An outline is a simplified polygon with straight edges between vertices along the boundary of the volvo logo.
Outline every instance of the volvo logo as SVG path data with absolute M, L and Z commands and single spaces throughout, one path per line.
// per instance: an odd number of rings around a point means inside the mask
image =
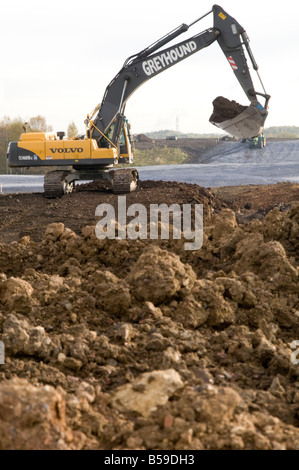
M 81 153 L 83 152 L 83 148 L 79 147 L 77 148 L 50 148 L 50 151 L 53 153 L 77 153 L 75 152 Z

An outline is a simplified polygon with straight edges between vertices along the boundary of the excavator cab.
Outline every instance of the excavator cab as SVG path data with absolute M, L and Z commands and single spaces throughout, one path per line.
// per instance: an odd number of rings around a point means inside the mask
M 133 163 L 133 159 L 134 149 L 133 140 L 130 131 L 130 125 L 127 119 L 125 118 L 123 123 L 123 127 L 120 138 L 120 142 L 119 159 L 118 158 L 119 163 Z
M 133 144 L 133 140 L 130 131 L 130 125 L 127 119 L 125 118 L 123 119 L 122 128 L 119 136 L 118 149 L 118 163 L 133 163 L 134 148 Z M 111 148 L 112 144 L 114 129 L 116 122 L 114 121 L 109 128 L 107 132 L 107 138 L 103 137 L 101 140 L 101 146 Z

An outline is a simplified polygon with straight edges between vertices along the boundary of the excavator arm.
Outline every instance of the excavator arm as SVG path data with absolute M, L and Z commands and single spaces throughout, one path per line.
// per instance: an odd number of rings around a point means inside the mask
M 142 52 L 133 59 L 129 59 L 129 64 L 127 61 L 116 77 L 111 81 L 106 90 L 97 116 L 92 125 L 92 138 L 97 139 L 102 137 L 102 133 L 105 134 L 109 128 L 113 120 L 116 119 L 112 141 L 116 143 L 119 131 L 122 127 L 121 123 L 126 103 L 128 99 L 133 93 L 138 88 L 147 81 L 167 69 L 211 44 L 217 39 L 216 32 L 212 29 L 190 38 L 180 43 L 154 54 L 146 55 L 146 52 Z
M 260 133 L 267 115 L 267 107 L 270 96 L 266 94 L 263 84 L 263 93 L 257 92 L 254 87 L 247 62 L 245 51 L 246 50 L 254 68 L 257 72 L 258 67 L 251 51 L 248 37 L 244 29 L 234 18 L 229 15 L 218 5 L 214 5 L 212 10 L 189 25 L 183 24 L 147 48 L 126 60 L 123 67 L 110 83 L 106 89 L 102 102 L 97 115 L 94 120 L 90 122 L 89 132 L 91 137 L 98 141 L 98 146 L 114 121 L 115 125 L 111 140 L 114 145 L 118 144 L 123 125 L 125 105 L 128 99 L 138 87 L 153 77 L 206 47 L 217 41 L 233 70 L 235 75 L 251 104 L 237 123 L 229 121 L 214 124 L 238 137 L 250 137 Z M 161 50 L 162 47 L 186 31 L 192 26 L 210 13 L 214 15 L 214 26 L 177 44 Z M 263 106 L 258 102 L 257 95 L 265 97 L 265 105 Z

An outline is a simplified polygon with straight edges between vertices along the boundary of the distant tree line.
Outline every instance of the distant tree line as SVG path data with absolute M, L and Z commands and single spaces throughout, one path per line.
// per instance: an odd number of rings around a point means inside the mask
M 295 126 L 274 126 L 267 128 L 263 131 L 266 137 L 287 138 L 299 138 L 299 127 Z
M 12 120 L 8 117 L 4 117 L 0 122 L 0 173 L 3 174 L 7 173 L 6 157 L 8 144 L 11 141 L 15 141 L 19 139 L 20 135 L 23 131 L 23 122 L 19 118 Z
M 223 134 L 217 134 L 213 133 L 209 134 L 183 133 L 172 130 L 163 130 L 152 132 L 145 132 L 144 134 L 148 137 L 152 139 L 166 139 L 166 137 L 175 136 L 179 138 L 216 138 L 221 136 Z M 265 129 L 264 132 L 265 136 L 269 137 L 284 138 L 299 138 L 299 127 L 293 126 L 273 126 Z
M 162 130 L 151 132 L 145 132 L 144 134 L 151 139 L 166 139 L 166 137 L 176 136 L 178 138 L 216 138 L 220 136 L 220 134 L 214 133 L 207 134 L 193 133 L 183 133 L 178 131 L 166 129 L 167 130 Z

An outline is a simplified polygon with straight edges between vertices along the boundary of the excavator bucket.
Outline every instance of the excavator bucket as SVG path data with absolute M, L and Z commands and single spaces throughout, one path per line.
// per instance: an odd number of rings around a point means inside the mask
M 239 105 L 235 102 L 231 102 L 223 98 L 221 104 L 217 99 L 213 102 L 214 106 L 214 111 L 209 121 L 214 125 L 235 137 L 247 139 L 255 137 L 261 134 L 263 130 L 265 121 L 268 114 L 265 108 L 264 108 L 258 103 L 256 107 L 252 104 L 247 107 Z M 228 112 L 228 108 L 222 105 L 228 102 L 231 106 L 232 103 L 236 105 L 233 113 Z

